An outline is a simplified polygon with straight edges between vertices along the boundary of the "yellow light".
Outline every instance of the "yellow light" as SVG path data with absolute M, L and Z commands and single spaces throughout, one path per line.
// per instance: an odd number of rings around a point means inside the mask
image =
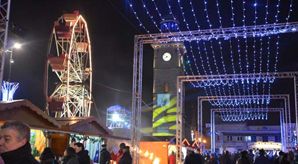
M 206 143 L 206 140 L 203 140 L 203 143 Z
M 153 158 L 153 153 L 151 153 L 150 156 L 150 160 L 154 159 Z
M 149 154 L 149 152 L 147 150 L 144 155 L 146 158 Z
M 201 138 L 199 138 L 199 142 L 201 142 Z
M 160 162 L 159 158 L 155 158 L 153 162 L 153 164 L 159 164 Z

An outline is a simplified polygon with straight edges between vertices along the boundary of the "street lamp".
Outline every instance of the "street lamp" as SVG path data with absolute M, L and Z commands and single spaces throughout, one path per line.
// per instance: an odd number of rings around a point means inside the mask
M 15 43 L 13 47 L 13 48 L 20 49 L 22 45 L 19 43 Z
M 10 52 L 10 57 L 9 64 L 10 62 L 9 67 L 9 73 L 8 82 L 10 82 L 11 78 L 11 69 L 12 65 L 14 62 L 13 57 L 12 59 L 13 54 L 13 50 L 16 49 L 20 49 L 22 45 L 19 43 L 15 43 L 11 49 L 10 50 L 6 50 L 6 52 Z
M 14 48 L 15 49 L 20 49 L 22 44 L 16 43 L 11 48 L 6 50 L 5 52 L 9 52 L 10 53 L 9 68 L 9 75 L 8 80 L 6 83 L 4 80 L 2 85 L 1 83 L 1 90 L 3 95 L 2 96 L 2 101 L 11 101 L 13 100 L 13 96 L 19 85 L 19 83 L 11 83 L 11 68 L 14 61 L 12 58 Z

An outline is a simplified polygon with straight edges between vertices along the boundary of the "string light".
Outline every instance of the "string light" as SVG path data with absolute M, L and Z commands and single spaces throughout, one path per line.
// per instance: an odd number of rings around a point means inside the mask
M 156 22 L 155 20 L 154 22 L 154 18 L 150 13 L 146 6 L 146 5 L 143 0 L 141 0 L 141 1 L 143 5 L 144 10 L 145 8 L 146 13 L 149 17 L 154 25 L 161 34 L 162 32 L 162 31 L 158 26 Z
M 143 24 L 139 18 L 136 11 L 134 9 L 132 4 L 129 0 L 127 1 L 132 11 L 135 16 L 135 17 L 138 21 L 139 22 L 139 26 L 141 26 L 149 35 L 150 33 L 149 29 L 148 31 L 147 29 Z
M 253 7 L 255 15 L 254 21 L 253 46 L 253 60 L 251 64 L 248 55 L 248 38 L 250 35 L 249 31 L 246 31 L 246 17 L 245 0 L 242 0 L 243 10 L 243 17 L 242 21 L 244 29 L 243 36 L 241 33 L 245 43 L 245 51 L 243 51 L 246 60 L 242 61 L 239 34 L 235 29 L 236 25 L 235 24 L 234 1 L 231 0 L 232 17 L 231 18 L 233 25 L 231 33 L 225 33 L 224 28 L 222 31 L 225 40 L 218 39 L 219 34 L 213 32 L 212 25 L 208 13 L 208 1 L 204 0 L 204 10 L 211 35 L 204 37 L 206 38 L 194 36 L 190 30 L 190 26 L 186 19 L 186 14 L 183 10 L 181 0 L 178 0 L 178 4 L 181 12 L 183 21 L 187 29 L 190 36 L 196 39 L 199 54 L 201 53 L 199 41 L 203 41 L 203 47 L 206 57 L 206 61 L 202 59 L 202 55 L 200 54 L 199 55 L 205 75 L 210 74 L 212 80 L 199 82 L 191 86 L 203 88 L 207 95 L 219 95 L 226 94 L 225 86 L 228 86 L 229 95 L 231 95 L 230 87 L 232 87 L 234 96 L 236 93 L 236 87 L 238 90 L 238 95 L 254 95 L 259 93 L 259 83 L 262 82 L 262 93 L 263 97 L 260 99 L 255 98 L 249 99 L 240 98 L 236 100 L 230 100 L 226 99 L 211 103 L 219 106 L 225 104 L 228 106 L 239 106 L 235 111 L 227 110 L 229 117 L 227 115 L 223 116 L 229 120 L 242 120 L 246 118 L 255 119 L 259 119 L 265 115 L 263 113 L 264 109 L 262 105 L 266 104 L 267 107 L 270 101 L 270 96 L 266 97 L 266 101 L 265 103 L 266 84 L 268 84 L 268 96 L 271 92 L 271 84 L 275 81 L 275 77 L 255 78 L 255 76 L 246 79 L 240 78 L 242 80 L 224 81 L 221 79 L 212 79 L 213 75 L 221 73 L 218 66 L 213 45 L 216 39 L 218 41 L 220 57 L 223 73 L 227 74 L 226 66 L 224 61 L 222 43 L 226 40 L 229 40 L 231 63 L 233 74 L 237 73 L 234 61 L 237 62 L 234 57 L 232 38 L 235 38 L 237 42 L 239 60 L 238 61 L 240 76 L 242 76 L 246 67 L 246 73 L 250 73 L 257 74 L 257 55 L 260 54 L 259 69 L 260 75 L 263 71 L 262 65 L 263 63 L 263 53 L 265 52 L 263 48 L 263 37 L 268 35 L 267 44 L 267 54 L 266 71 L 270 73 L 270 54 L 271 56 L 270 43 L 272 34 L 277 34 L 289 31 L 296 31 L 296 27 L 277 28 L 274 25 L 273 30 L 269 29 L 257 31 L 256 27 L 259 20 L 257 9 L 261 8 L 262 5 L 258 4 L 257 0 L 254 1 Z M 201 74 L 197 64 L 197 60 L 193 50 L 192 39 L 190 39 L 187 48 L 190 52 L 186 56 L 190 71 L 192 75 L 196 75 L 194 69 L 196 69 L 197 74 Z M 162 30 L 157 25 L 155 21 L 156 17 L 153 17 L 154 14 L 150 13 L 149 10 L 143 0 L 142 0 L 143 8 L 157 29 L 162 35 Z M 276 47 L 275 61 L 273 64 L 273 71 L 277 73 L 277 68 L 279 52 L 279 43 L 280 35 L 278 35 L 275 43 Z M 201 31 L 199 23 L 195 14 L 195 9 L 192 0 L 190 0 L 191 13 L 194 18 L 194 22 L 197 26 L 198 31 Z M 128 2 L 133 12 L 141 27 L 149 34 L 151 33 L 143 24 L 139 18 L 130 1 Z M 279 22 L 280 4 L 280 0 L 278 0 L 275 18 L 275 25 Z M 220 28 L 222 28 L 222 18 L 220 14 L 220 8 L 218 0 L 216 0 L 217 13 L 218 13 Z M 179 26 L 177 27 L 181 36 L 173 38 L 173 41 L 185 41 L 186 37 L 183 36 Z M 291 0 L 290 3 L 288 15 L 286 18 L 287 26 L 292 12 L 292 6 L 293 0 Z M 154 0 L 151 0 L 155 6 L 155 10 L 162 21 L 164 21 L 157 5 Z M 268 7 L 269 5 L 267 0 L 266 11 L 265 24 L 268 25 Z M 209 41 L 212 55 L 208 56 L 206 45 Z M 166 1 L 168 5 L 171 16 L 172 15 L 174 20 L 177 20 L 173 13 L 170 5 L 168 1 Z M 257 37 L 260 37 L 260 49 L 256 51 Z M 188 77 L 189 75 L 184 64 L 183 67 Z M 246 110 L 245 112 L 239 105 L 244 105 Z M 259 109 L 251 109 L 251 104 Z M 213 69 L 210 64 L 211 62 L 215 63 Z M 242 68 L 242 64 L 246 62 L 245 68 Z M 205 68 L 204 63 L 207 63 L 207 69 Z M 191 59 L 188 55 L 191 55 L 193 62 L 189 59 Z M 168 26 L 165 26 L 170 33 Z
M 154 0 L 152 0 L 152 1 L 154 5 L 155 9 L 159 16 L 162 21 L 166 21 L 165 20 L 162 16 L 159 10 L 157 5 L 156 4 Z M 167 23 L 163 24 L 166 28 L 167 32 L 168 31 L 171 35 L 172 33 L 169 28 L 167 24 L 165 24 Z M 175 25 L 177 25 L 176 23 Z M 178 26 L 177 28 L 179 28 Z M 143 0 L 142 1 L 143 3 Z

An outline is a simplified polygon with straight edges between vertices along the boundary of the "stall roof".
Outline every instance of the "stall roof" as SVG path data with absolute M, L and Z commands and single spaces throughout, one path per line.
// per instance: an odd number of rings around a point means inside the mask
M 71 131 L 74 131 L 91 135 L 101 136 L 106 135 L 112 135 L 112 133 L 101 121 L 96 118 L 92 116 L 90 117 L 76 117 L 58 118 L 56 119 L 60 124 L 69 126 Z
M 101 121 L 94 117 L 80 117 L 58 118 L 56 119 L 49 116 L 43 111 L 29 101 L 24 99 L 9 101 L 0 101 L 0 125 L 4 123 L 5 121 L 10 120 L 18 120 L 28 124 L 31 128 L 36 129 L 41 129 L 65 133 L 76 133 L 85 135 L 89 135 L 116 139 L 129 140 L 129 138 L 117 136 L 113 136 L 112 133 Z
M 125 140 L 130 140 L 130 138 L 123 137 L 117 136 L 113 136 L 111 131 L 98 119 L 96 117 L 90 116 L 92 117 L 77 117 L 61 118 L 57 118 L 57 120 L 60 124 L 69 126 L 71 131 L 81 134 L 96 136 L 108 138 L 111 138 Z
M 21 100 L 7 101 L 0 101 L 0 121 L 15 120 L 21 121 L 27 124 L 32 128 L 44 129 L 49 130 L 60 130 L 61 126 L 55 119 L 49 116 L 29 101 L 24 99 L 19 99 Z

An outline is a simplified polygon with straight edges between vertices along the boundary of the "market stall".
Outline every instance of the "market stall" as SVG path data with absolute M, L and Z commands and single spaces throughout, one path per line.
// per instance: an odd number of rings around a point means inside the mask
M 0 126 L 4 124 L 5 121 L 12 120 L 17 120 L 23 122 L 27 124 L 31 127 L 31 138 L 30 142 L 32 147 L 32 154 L 36 157 L 38 157 L 45 147 L 49 145 L 49 138 L 47 138 L 48 134 L 52 132 L 66 132 L 66 129 L 59 124 L 54 118 L 52 118 L 45 113 L 29 101 L 27 100 L 13 100 L 15 101 L 4 102 L 0 102 Z

